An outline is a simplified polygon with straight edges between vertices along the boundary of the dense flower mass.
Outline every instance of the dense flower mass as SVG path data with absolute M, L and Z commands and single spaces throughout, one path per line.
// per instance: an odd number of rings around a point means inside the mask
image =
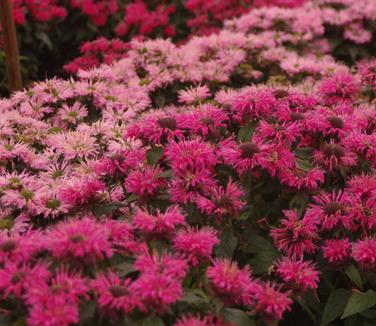
M 376 103 L 374 58 L 360 60 L 353 68 L 335 59 L 325 31 L 335 27 L 342 28 L 341 38 L 364 45 L 374 36 L 365 21 L 376 22 L 375 1 L 363 0 L 356 5 L 350 1 L 327 0 L 296 7 L 302 1 L 286 1 L 288 8 L 262 7 L 225 23 L 225 28 L 215 34 L 194 37 L 178 46 L 170 40 L 134 40 L 128 44 L 101 40 L 95 44 L 103 53 L 121 60 L 89 70 L 78 70 L 77 78 L 65 80 L 56 78 L 37 83 L 0 101 L 0 299 L 1 323 L 8 325 L 66 326 L 71 325 L 239 325 L 276 325 L 280 323 L 325 325 L 345 322 L 372 325 L 374 321 L 376 254 Z M 161 15 L 155 16 L 142 0 L 126 9 L 126 23 L 148 29 L 152 23 L 165 28 L 163 14 L 172 9 L 168 6 L 159 8 Z M 84 9 L 101 24 L 114 9 L 112 2 L 98 1 L 76 2 L 75 7 Z M 190 8 L 205 17 L 207 8 L 199 1 L 186 1 Z M 132 11 L 147 12 L 151 21 L 136 21 Z M 225 1 L 213 9 L 217 15 L 237 1 Z M 84 52 L 92 52 L 86 44 Z

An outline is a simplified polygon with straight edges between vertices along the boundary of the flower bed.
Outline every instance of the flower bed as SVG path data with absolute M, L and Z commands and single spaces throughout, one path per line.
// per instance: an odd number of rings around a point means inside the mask
M 292 325 L 304 323 L 316 325 L 344 324 L 371 325 L 375 322 L 376 218 L 376 179 L 375 60 L 367 59 L 350 68 L 335 60 L 324 36 L 325 25 L 314 6 L 305 17 L 294 16 L 294 9 L 264 9 L 228 22 L 219 34 L 192 38 L 183 45 L 175 45 L 169 40 L 131 41 L 126 57 L 115 63 L 79 72 L 76 80 L 53 79 L 41 82 L 0 102 L 0 283 L 2 323 L 6 325 L 188 325 Z M 374 20 L 373 1 L 364 1 L 357 8 Z M 290 28 L 278 27 L 282 19 Z M 307 27 L 302 21 L 316 22 Z

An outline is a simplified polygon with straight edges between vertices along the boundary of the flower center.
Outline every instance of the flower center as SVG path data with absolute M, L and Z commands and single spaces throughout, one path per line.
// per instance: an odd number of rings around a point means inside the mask
M 163 118 L 158 119 L 158 123 L 161 128 L 163 128 L 171 130 L 176 130 L 177 124 L 175 119 L 167 117 Z
M 8 239 L 0 244 L 0 249 L 4 252 L 10 252 L 14 250 L 16 248 L 17 244 L 16 240 L 10 239 Z
M 343 147 L 339 145 L 335 144 L 326 144 L 323 148 L 323 152 L 327 158 L 331 158 L 329 157 L 334 156 L 339 159 L 345 155 L 345 151 Z
M 239 147 L 241 151 L 241 157 L 243 158 L 247 158 L 251 157 L 255 154 L 260 152 L 260 148 L 255 144 L 250 142 L 248 142 L 241 144 Z
M 20 282 L 26 275 L 26 273 L 27 272 L 19 271 L 14 274 L 13 275 L 11 278 L 11 282 L 12 284 L 16 284 Z
M 55 209 L 59 208 L 61 203 L 60 202 L 58 199 L 49 199 L 46 203 L 46 207 L 50 209 Z
M 21 191 L 20 194 L 24 199 L 28 201 L 32 199 L 34 196 L 34 192 L 30 190 L 25 189 Z
M 76 243 L 80 243 L 83 242 L 85 238 L 84 236 L 80 234 L 77 234 L 72 236 L 71 235 L 70 239 L 72 242 L 78 244 Z
M 302 113 L 296 112 L 293 113 L 292 112 L 290 116 L 293 121 L 296 121 L 303 120 L 305 117 Z
M 278 99 L 287 97 L 289 94 L 289 92 L 283 89 L 277 89 L 273 91 L 273 95 Z
M 332 215 L 336 213 L 337 212 L 343 208 L 342 204 L 338 202 L 332 202 L 325 205 L 324 209 L 324 213 L 327 215 Z
M 327 118 L 327 119 L 333 128 L 342 129 L 344 125 L 344 123 L 342 119 L 336 116 L 330 116 L 328 117 Z
M 110 287 L 109 290 L 113 297 L 117 298 L 120 297 L 124 296 L 128 294 L 128 291 L 126 287 L 118 285 L 114 285 Z

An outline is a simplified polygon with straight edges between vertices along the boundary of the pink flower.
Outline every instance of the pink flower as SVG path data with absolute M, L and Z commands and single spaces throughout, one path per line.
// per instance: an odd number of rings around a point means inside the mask
M 163 111 L 154 111 L 151 113 L 147 113 L 143 115 L 140 121 L 135 122 L 128 127 L 125 133 L 125 137 L 134 137 L 139 139 L 145 142 L 149 142 L 155 144 L 159 144 L 164 143 L 171 140 L 182 139 L 183 137 L 182 123 L 176 114 L 172 113 L 167 113 Z
M 164 273 L 169 275 L 175 279 L 182 280 L 185 276 L 188 271 L 188 265 L 186 260 L 176 255 L 173 255 L 165 252 L 161 256 L 156 253 L 152 255 L 146 253 L 142 255 L 139 255 L 135 263 L 136 269 L 145 274 L 150 273 Z
M 172 202 L 179 203 L 189 203 L 187 202 L 198 203 L 203 197 L 203 196 L 210 192 L 213 188 L 217 186 L 216 180 L 214 178 L 212 173 L 206 169 L 196 169 L 198 170 L 193 172 L 189 171 L 181 172 L 183 173 L 178 172 L 172 181 L 169 189 L 169 193 L 171 197 Z
M 156 215 L 152 215 L 147 212 L 140 209 L 137 210 L 135 216 L 133 217 L 132 224 L 135 228 L 139 229 L 142 233 L 147 234 L 149 233 L 154 234 L 168 234 L 173 232 L 180 225 L 185 225 L 186 223 L 185 218 L 182 214 L 178 206 L 170 206 L 164 214 L 159 211 L 157 211 Z
M 217 186 L 209 188 L 210 194 L 210 198 L 199 197 L 196 202 L 199 209 L 209 215 L 213 215 L 219 220 L 226 216 L 230 216 L 233 218 L 237 217 L 244 206 L 244 202 L 241 198 L 244 196 L 244 192 L 240 189 L 238 185 L 233 182 L 230 177 L 225 190 L 222 186 Z
M 207 276 L 211 286 L 217 295 L 226 302 L 242 305 L 249 305 L 253 303 L 252 291 L 254 286 L 254 283 L 251 278 L 251 272 L 248 266 L 240 270 L 235 262 L 232 262 L 226 259 L 217 259 L 212 266 L 207 268 Z
M 226 322 L 223 321 L 222 318 L 215 318 L 215 316 L 211 315 L 206 316 L 202 318 L 200 316 L 188 315 L 184 315 L 175 322 L 174 326 L 230 326 L 230 324 Z
M 376 238 L 368 238 L 370 239 L 359 240 L 354 243 L 352 251 L 352 256 L 355 260 L 360 266 L 363 270 L 372 271 L 376 270 Z
M 195 87 L 188 88 L 187 90 L 183 90 L 179 91 L 179 96 L 178 94 L 179 102 L 182 103 L 191 104 L 198 103 L 210 96 L 210 92 L 209 88 L 205 85 L 201 86 L 200 84 L 199 86 Z
M 348 263 L 351 255 L 351 248 L 352 246 L 350 242 L 347 238 L 342 239 L 331 239 L 325 240 L 324 245 L 320 248 L 322 249 L 324 258 L 334 267 L 338 267 L 340 268 Z
M 348 216 L 348 208 L 350 205 L 350 198 L 345 192 L 339 191 L 340 192 L 323 193 L 313 197 L 315 204 L 311 204 L 307 211 L 305 217 L 315 219 L 321 226 L 322 230 L 331 230 L 336 227 L 340 224 L 346 225 L 346 220 Z
M 196 228 L 188 228 L 184 230 L 178 231 L 176 235 L 173 240 L 173 246 L 175 250 L 184 254 L 194 266 L 199 264 L 203 261 L 206 261 L 211 258 L 213 247 L 220 242 L 217 236 L 217 232 L 213 228 L 209 227 L 204 227 L 200 229 Z
M 5 299 L 12 295 L 18 298 L 20 298 L 24 295 L 27 290 L 36 285 L 45 281 L 50 275 L 47 266 L 39 262 L 33 265 L 23 264 L 19 265 L 12 262 L 7 262 L 0 270 L 0 291 L 2 292 Z
M 105 257 L 111 257 L 113 253 L 109 241 L 109 231 L 103 228 L 103 225 L 96 223 L 93 218 L 86 217 L 81 220 L 77 219 L 73 219 L 59 223 L 59 224 L 49 230 L 47 237 L 46 247 L 52 254 L 55 258 L 67 258 L 71 257 L 79 259 L 83 261 L 94 261 L 103 259 Z
M 316 269 L 315 265 L 311 262 L 301 260 L 297 260 L 293 258 L 284 257 L 277 263 L 276 268 L 276 273 L 281 279 L 295 290 L 300 291 L 306 291 L 309 289 L 316 289 L 318 285 L 319 281 L 319 273 Z
M 230 138 L 223 141 L 219 144 L 219 149 L 224 162 L 228 165 L 233 166 L 239 174 L 244 174 L 249 170 L 257 167 L 262 168 L 266 168 L 271 160 L 270 150 L 272 146 L 259 142 L 253 142 L 251 141 L 238 144 L 232 139 Z
M 317 232 L 317 226 L 315 221 L 311 218 L 304 218 L 299 220 L 296 210 L 283 210 L 285 217 L 281 222 L 282 225 L 278 228 L 273 228 L 270 233 L 274 240 L 274 242 L 277 248 L 292 257 L 302 257 L 305 252 L 310 253 L 315 252 L 316 248 L 315 241 L 318 237 Z
M 192 136 L 201 136 L 206 137 L 210 135 L 217 136 L 219 128 L 222 128 L 226 126 L 226 122 L 229 120 L 227 116 L 224 111 L 211 105 L 207 104 L 208 105 L 202 105 L 195 109 L 185 114 L 181 115 L 181 123 L 183 128 L 188 130 Z
M 154 195 L 166 185 L 166 182 L 162 175 L 162 170 L 158 167 L 153 167 L 145 166 L 147 167 L 137 170 L 135 170 L 129 173 L 125 181 L 125 186 L 128 192 L 141 197 L 149 197 Z
M 80 318 L 79 317 L 79 311 L 78 306 L 75 302 L 70 301 L 63 295 L 54 295 L 47 298 L 49 299 L 42 302 L 29 308 L 28 324 L 32 326 L 48 326 L 52 325 L 67 326 L 78 323 Z
M 3 231 L 4 232 L 0 232 L 0 263 L 3 263 L 7 261 L 11 261 L 15 263 L 24 263 L 29 261 L 32 257 L 43 249 L 43 244 L 41 241 L 43 237 L 41 233 L 37 231 L 28 231 L 22 234 L 14 233 L 10 235 Z
M 73 180 L 69 180 L 60 191 L 59 195 L 59 199 L 64 203 L 73 206 L 80 206 L 88 204 L 89 202 L 98 200 L 99 193 L 105 190 L 105 185 L 100 181 L 94 178 L 87 177 L 82 179 Z
M 342 145 L 335 143 L 332 141 L 323 145 L 320 150 L 316 150 L 314 153 L 314 162 L 321 165 L 326 168 L 330 171 L 344 167 L 351 167 L 357 164 L 357 155 L 351 151 L 347 151 Z
M 359 82 L 351 74 L 345 73 L 337 73 L 332 76 L 325 79 L 320 83 L 319 88 L 319 93 L 323 96 L 324 102 L 328 105 L 338 104 L 343 101 L 352 101 L 358 93 L 360 89 Z
M 234 116 L 233 119 L 241 124 L 246 124 L 254 119 L 254 118 L 265 117 L 271 114 L 273 109 L 276 104 L 276 100 L 271 90 L 250 90 L 241 94 L 235 98 L 231 111 Z
M 102 308 L 108 308 L 122 311 L 128 313 L 132 311 L 137 305 L 137 299 L 131 292 L 130 285 L 131 287 L 131 280 L 129 279 L 121 280 L 118 275 L 113 272 L 109 272 L 107 275 L 101 274 L 94 280 L 91 282 L 91 286 L 94 290 L 97 295 L 97 299 L 98 305 Z
M 264 321 L 268 324 L 272 324 L 273 322 L 281 320 L 285 311 L 291 311 L 292 300 L 288 297 L 288 293 L 283 293 L 273 284 L 264 283 L 253 287 L 255 288 L 253 290 L 254 294 L 255 310 L 260 313 Z
M 212 168 L 217 164 L 217 159 L 214 153 L 214 150 L 209 143 L 203 142 L 199 140 L 194 139 L 180 142 L 171 142 L 168 146 L 166 152 L 166 157 L 174 171 L 181 172 L 183 173 L 188 170 L 198 170 L 207 168 L 208 169 Z

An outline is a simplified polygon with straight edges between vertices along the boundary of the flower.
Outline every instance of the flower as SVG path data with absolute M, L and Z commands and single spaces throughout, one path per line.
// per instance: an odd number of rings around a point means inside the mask
M 91 286 L 94 290 L 97 296 L 97 300 L 98 304 L 101 308 L 109 308 L 119 310 L 128 313 L 132 311 L 137 305 L 137 298 L 131 292 L 130 287 L 132 283 L 130 279 L 121 280 L 117 274 L 110 271 L 107 275 L 103 274 L 98 275 L 96 279 L 91 282 Z
M 128 192 L 141 197 L 149 197 L 154 195 L 162 188 L 166 185 L 166 182 L 162 175 L 162 170 L 157 167 L 146 167 L 141 169 L 132 171 L 129 173 L 125 181 L 125 186 Z
M 325 244 L 321 247 L 323 254 L 324 258 L 334 267 L 341 267 L 346 264 L 349 260 L 351 256 L 351 248 L 352 246 L 350 242 L 346 237 L 342 239 L 331 239 L 325 240 Z
M 305 252 L 310 253 L 315 252 L 316 248 L 315 240 L 318 238 L 316 222 L 311 218 L 306 217 L 302 219 L 299 219 L 296 210 L 287 210 L 283 211 L 285 218 L 281 222 L 281 226 L 278 228 L 273 228 L 270 233 L 274 240 L 274 242 L 277 248 L 292 257 L 302 257 Z
M 312 262 L 305 261 L 287 257 L 283 257 L 276 265 L 276 273 L 281 279 L 295 290 L 304 292 L 310 289 L 316 289 L 318 285 L 319 281 L 319 273 L 315 266 Z
M 270 323 L 281 320 L 285 311 L 291 311 L 292 300 L 288 297 L 288 293 L 282 293 L 277 286 L 272 283 L 264 283 L 254 287 L 253 292 L 254 292 L 255 310 L 260 313 L 263 319 L 266 323 Z
M 210 96 L 210 92 L 209 88 L 205 85 L 200 85 L 196 87 L 192 87 L 188 89 L 179 91 L 179 93 L 178 98 L 180 103 L 192 104 L 197 103 L 209 97 Z
M 226 259 L 218 259 L 214 261 L 213 266 L 208 267 L 207 272 L 207 276 L 211 286 L 217 295 L 226 302 L 241 305 L 249 305 L 253 303 L 253 298 L 252 294 L 254 283 L 250 277 L 251 272 L 248 266 L 240 270 L 235 262 L 232 262 Z
M 340 192 L 324 193 L 320 194 L 313 197 L 315 204 L 311 204 L 305 215 L 308 218 L 316 219 L 320 224 L 323 230 L 331 230 L 336 227 L 340 224 L 346 224 L 346 222 L 348 211 L 347 207 L 351 206 L 350 205 L 350 199 L 348 195 L 344 192 L 338 191 Z
M 376 271 L 376 238 L 367 238 L 369 239 L 359 240 L 354 243 L 352 250 L 352 256 L 362 269 L 368 271 Z
M 94 219 L 89 217 L 85 217 L 82 219 L 73 219 L 59 223 L 54 227 L 50 229 L 48 233 L 46 246 L 53 256 L 57 258 L 67 258 L 71 257 L 90 262 L 103 259 L 105 257 L 111 257 L 113 253 L 109 240 L 109 230 L 103 228 L 103 225 L 96 223 Z
M 178 231 L 176 235 L 173 240 L 173 246 L 175 250 L 184 254 L 194 266 L 199 264 L 200 262 L 209 260 L 212 254 L 213 248 L 216 245 L 220 242 L 216 235 L 217 233 L 213 228 L 205 227 L 200 229 L 196 228 L 188 228 L 184 230 Z
M 158 211 L 156 215 L 151 215 L 146 211 L 139 209 L 137 210 L 135 215 L 132 220 L 132 224 L 135 228 L 139 230 L 144 234 L 149 234 L 147 233 L 156 234 L 168 234 L 173 232 L 180 225 L 185 225 L 186 223 L 185 218 L 182 214 L 178 206 L 170 206 L 164 214 Z

